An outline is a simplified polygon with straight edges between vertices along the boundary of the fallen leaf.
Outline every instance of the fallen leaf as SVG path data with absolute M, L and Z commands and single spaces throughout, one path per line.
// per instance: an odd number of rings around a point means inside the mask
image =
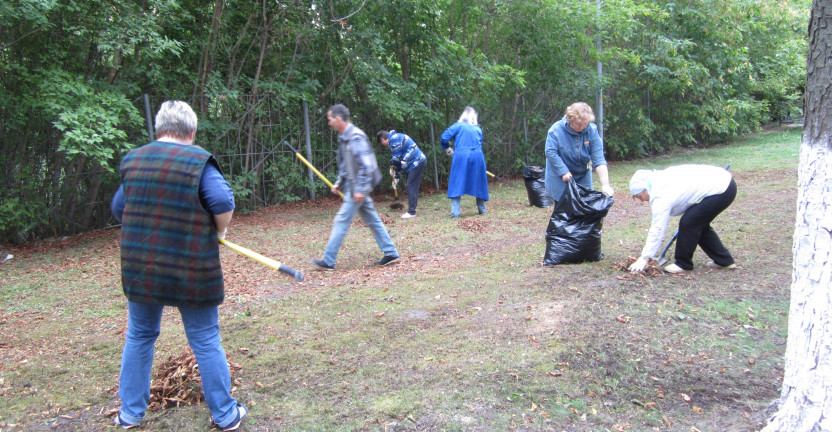
M 687 402 L 691 402 L 691 400 L 690 396 L 684 393 L 679 393 L 679 395 L 683 400 Z
M 697 406 L 693 406 L 692 409 L 695 412 L 700 415 L 702 414 L 702 410 L 701 408 Z
M 384 316 L 386 312 L 379 312 L 375 314 L 375 318 L 379 318 Z
M 630 321 L 630 317 L 627 317 L 623 315 L 620 315 L 615 318 L 615 319 L 620 322 L 623 323 L 627 323 Z

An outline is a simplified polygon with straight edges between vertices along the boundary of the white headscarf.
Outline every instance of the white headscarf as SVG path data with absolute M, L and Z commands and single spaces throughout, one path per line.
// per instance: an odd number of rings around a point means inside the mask
M 643 170 L 637 170 L 632 177 L 629 184 L 631 195 L 636 195 L 645 190 L 650 191 L 651 183 L 650 178 L 654 170 Z

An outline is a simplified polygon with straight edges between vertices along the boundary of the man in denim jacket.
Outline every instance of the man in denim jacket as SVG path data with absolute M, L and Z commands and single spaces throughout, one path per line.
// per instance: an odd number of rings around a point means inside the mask
M 365 133 L 350 122 L 349 111 L 342 103 L 331 106 L 327 113 L 328 123 L 338 134 L 339 147 L 337 152 L 339 171 L 338 178 L 331 190 L 333 194 L 343 190 L 345 198 L 333 222 L 333 228 L 323 258 L 324 259 L 310 261 L 317 270 L 334 270 L 338 251 L 357 211 L 366 225 L 371 230 L 378 245 L 384 254 L 381 260 L 375 262 L 376 265 L 384 266 L 399 260 L 399 255 L 383 223 L 375 210 L 370 192 L 381 181 L 381 175 L 374 152 Z

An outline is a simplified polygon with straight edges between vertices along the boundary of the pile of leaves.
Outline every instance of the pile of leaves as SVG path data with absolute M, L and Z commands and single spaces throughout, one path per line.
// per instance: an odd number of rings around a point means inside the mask
M 628 275 L 617 277 L 621 280 L 636 280 L 640 279 L 642 280 L 646 277 L 657 277 L 665 275 L 657 261 L 651 259 L 645 268 L 642 272 L 630 272 L 629 266 L 638 259 L 633 257 L 628 257 L 626 261 L 612 264 L 612 268 L 629 273 Z
M 460 228 L 466 230 L 474 232 L 482 232 L 489 224 L 481 219 L 467 218 L 466 219 L 460 220 L 457 224 Z
M 152 411 L 158 411 L 162 409 L 184 405 L 193 405 L 199 403 L 204 399 L 201 387 L 201 378 L 193 351 L 189 348 L 177 357 L 172 356 L 166 361 L 158 365 L 151 388 L 151 395 L 148 409 Z M 226 354 L 232 381 L 236 382 L 235 376 L 238 370 L 242 369 L 241 365 L 231 361 L 230 357 Z

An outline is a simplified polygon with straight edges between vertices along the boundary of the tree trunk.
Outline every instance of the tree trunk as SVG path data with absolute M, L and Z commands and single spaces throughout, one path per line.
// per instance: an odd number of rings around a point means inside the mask
M 228 62 L 227 71 L 227 78 L 226 87 L 230 89 L 233 88 L 232 83 L 237 80 L 239 73 L 236 69 L 236 61 L 238 53 L 242 43 L 247 35 L 248 35 L 249 29 L 256 15 L 251 13 L 248 17 L 246 22 L 239 34 L 239 36 L 235 44 L 232 49 Z
M 200 101 L 200 112 L 206 112 L 205 99 L 201 97 L 204 93 L 208 77 L 213 67 L 213 53 L 220 30 L 221 18 L 223 11 L 224 2 L 221 0 L 216 0 L 213 9 L 213 14 L 211 26 L 208 35 L 208 39 L 205 45 L 197 74 L 199 81 L 194 91 L 194 98 Z
M 259 79 L 262 71 L 262 67 L 267 53 L 270 37 L 270 30 L 272 23 L 267 14 L 266 1 L 264 0 L 262 9 L 263 27 L 263 31 L 259 57 L 252 83 L 252 91 L 249 112 L 249 116 L 247 140 L 244 164 L 244 172 L 247 174 L 253 165 L 254 141 L 254 128 L 257 115 L 257 107 L 260 103 L 259 98 Z M 251 202 L 254 202 L 255 197 L 253 193 L 250 198 Z M 246 183 L 242 184 L 245 188 Z
M 832 0 L 814 0 L 809 27 L 810 48 L 807 63 L 807 81 L 805 99 L 805 121 L 799 168 L 797 213 L 793 249 L 793 274 L 784 379 L 781 397 L 777 403 L 778 410 L 769 420 L 769 424 L 763 431 L 832 431 L 832 329 L 832 201 L 828 197 L 832 196 L 832 100 L 829 96 L 832 89 Z

